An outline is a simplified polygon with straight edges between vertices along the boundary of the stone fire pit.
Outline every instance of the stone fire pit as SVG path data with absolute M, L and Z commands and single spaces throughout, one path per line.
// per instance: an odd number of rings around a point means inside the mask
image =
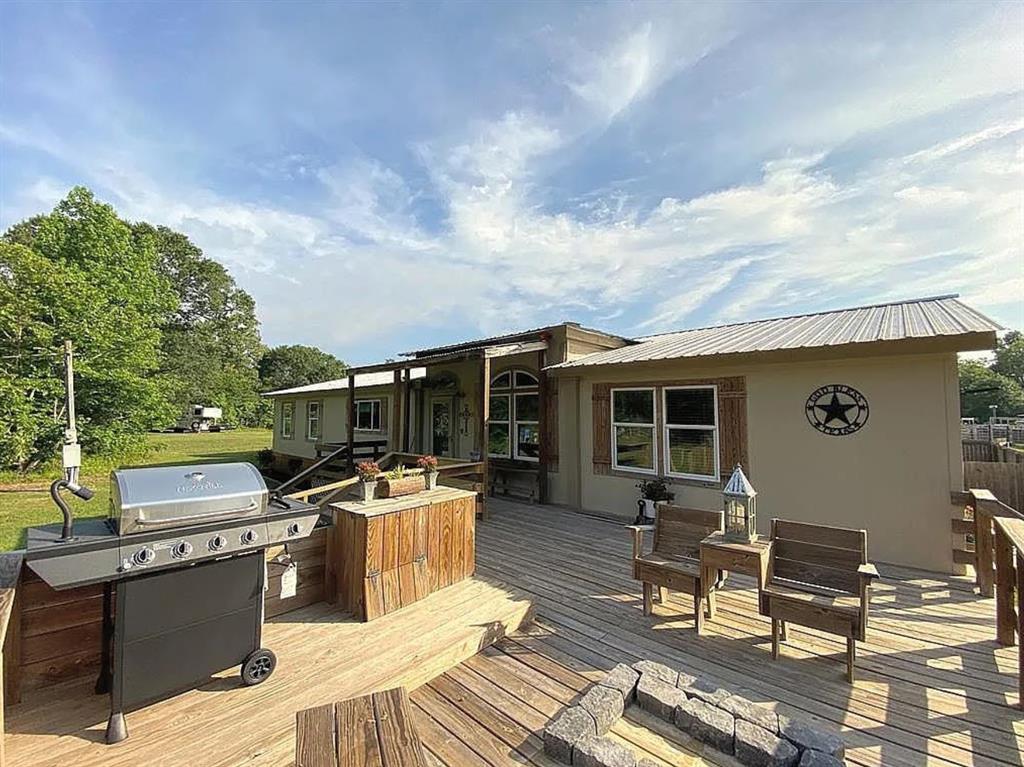
M 839 736 L 803 720 L 782 715 L 722 688 L 710 680 L 690 675 L 651 661 L 640 661 L 631 666 L 619 664 L 601 680 L 589 688 L 576 704 L 563 710 L 546 729 L 544 735 L 545 751 L 549 756 L 573 767 L 652 767 L 648 759 L 639 759 L 631 749 L 605 736 L 630 705 L 636 705 L 711 747 L 730 755 L 748 767 L 838 767 L 844 764 L 845 744 Z

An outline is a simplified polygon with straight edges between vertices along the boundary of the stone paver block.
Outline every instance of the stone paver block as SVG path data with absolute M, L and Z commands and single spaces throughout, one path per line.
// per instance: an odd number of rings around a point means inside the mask
M 677 706 L 674 718 L 675 725 L 697 739 L 727 754 L 733 754 L 735 721 L 732 715 L 700 699 L 691 698 Z
M 604 735 L 622 715 L 624 710 L 624 701 L 618 690 L 594 684 L 589 690 L 579 701 L 579 705 L 589 713 L 595 719 L 597 735 Z
M 787 740 L 780 738 L 763 728 L 742 719 L 736 719 L 735 724 L 735 735 L 734 750 L 738 760 L 749 767 L 792 767 L 797 764 L 800 754 L 799 750 Z
M 801 758 L 798 767 L 843 767 L 845 762 L 834 757 L 815 750 L 805 750 Z
M 573 706 L 564 710 L 544 731 L 544 748 L 547 755 L 566 764 L 571 764 L 573 748 L 577 742 L 588 735 L 592 736 L 596 735 L 596 724 L 594 718 L 585 710 L 578 706 Z
M 811 724 L 803 720 L 779 715 L 779 734 L 794 744 L 802 751 L 809 749 L 821 752 L 839 759 L 843 759 L 845 754 L 845 744 L 841 737 L 833 733 Z
M 679 675 L 677 671 L 665 665 L 648 660 L 642 660 L 633 664 L 633 668 L 641 674 L 650 674 L 671 685 L 676 686 Z
M 718 706 L 732 694 L 729 691 L 723 688 L 716 682 L 710 679 L 702 677 L 697 677 L 691 683 L 679 687 L 686 693 L 688 697 L 697 697 L 712 705 Z
M 617 690 L 620 694 L 625 704 L 631 703 L 635 696 L 635 689 L 641 673 L 625 664 L 618 664 L 597 684 Z
M 759 705 L 739 695 L 732 695 L 720 702 L 719 707 L 732 714 L 737 718 L 750 722 L 768 731 L 774 735 L 778 735 L 778 716 L 774 711 L 763 705 Z
M 641 674 L 636 690 L 637 700 L 639 706 L 662 719 L 669 722 L 674 720 L 675 708 L 686 701 L 686 695 L 678 688 L 649 673 Z
M 573 767 L 636 767 L 636 758 L 634 752 L 630 749 L 606 737 L 588 735 L 578 741 L 573 751 Z

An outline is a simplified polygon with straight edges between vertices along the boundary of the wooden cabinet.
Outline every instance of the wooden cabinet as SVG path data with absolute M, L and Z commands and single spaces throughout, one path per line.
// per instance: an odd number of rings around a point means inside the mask
M 335 525 L 329 542 L 327 560 L 328 596 L 361 620 L 368 621 L 413 603 L 440 589 L 470 577 L 475 572 L 475 519 L 476 493 L 444 488 L 395 499 L 383 499 L 366 502 L 345 502 L 330 505 Z

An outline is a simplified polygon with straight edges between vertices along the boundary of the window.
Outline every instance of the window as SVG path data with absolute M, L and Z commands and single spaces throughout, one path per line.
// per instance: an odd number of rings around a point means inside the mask
M 281 410 L 280 433 L 282 438 L 289 439 L 293 438 L 294 408 L 294 402 L 283 402 Z
M 655 473 L 655 397 L 653 388 L 611 389 L 612 427 L 612 468 L 649 473 Z
M 306 423 L 306 436 L 307 440 L 316 440 L 320 438 L 321 434 L 321 424 L 322 402 L 307 402 Z
M 381 427 L 381 400 L 356 400 L 356 410 L 355 429 L 369 431 L 379 431 Z
M 665 418 L 664 437 L 665 473 L 670 476 L 702 480 L 717 480 L 719 476 L 719 446 L 717 402 L 717 390 L 715 386 L 689 386 L 685 387 L 670 387 L 663 389 Z
M 492 379 L 492 393 L 490 397 L 490 415 L 488 423 L 488 455 L 528 461 L 538 461 L 540 453 L 539 404 L 538 378 L 528 371 L 517 370 L 500 373 Z

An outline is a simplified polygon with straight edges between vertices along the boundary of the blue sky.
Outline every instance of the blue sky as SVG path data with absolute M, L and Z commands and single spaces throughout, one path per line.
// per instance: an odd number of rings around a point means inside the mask
M 74 183 L 87 185 L 127 217 L 165 224 L 185 232 L 256 297 L 266 343 L 310 343 L 362 364 L 408 349 L 568 319 L 628 335 L 955 291 L 1008 327 L 1024 328 L 1024 7 L 1018 3 L 610 3 L 365 3 L 6 3 L 0 6 L 0 228 L 52 206 Z

